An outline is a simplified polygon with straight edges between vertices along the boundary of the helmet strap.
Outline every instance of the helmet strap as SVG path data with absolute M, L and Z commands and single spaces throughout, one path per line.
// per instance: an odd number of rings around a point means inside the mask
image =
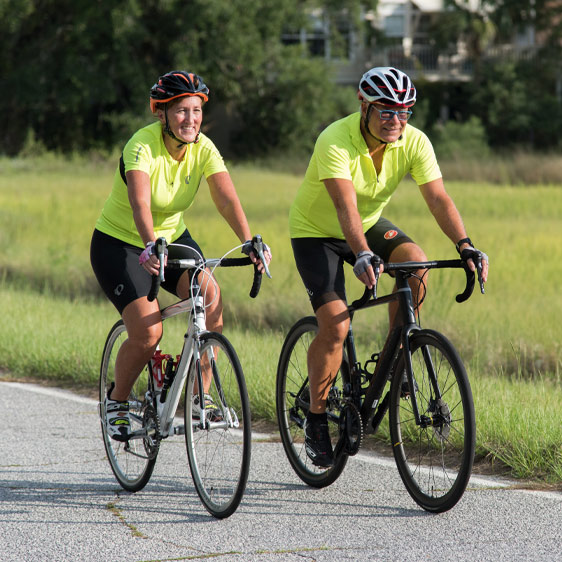
M 370 115 L 373 108 L 373 104 L 368 104 L 368 108 L 364 119 L 364 126 L 367 133 L 378 142 L 385 145 L 389 143 L 377 137 L 370 131 L 369 124 Z

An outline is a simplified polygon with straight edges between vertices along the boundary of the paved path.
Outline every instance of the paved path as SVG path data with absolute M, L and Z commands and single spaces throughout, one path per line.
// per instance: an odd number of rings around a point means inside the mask
M 117 485 L 105 457 L 95 402 L 68 392 L 34 385 L 0 382 L 0 562 L 97 561 L 133 562 L 175 560 L 208 560 L 256 562 L 279 562 L 391 560 L 400 561 L 443 560 L 467 561 L 562 560 L 562 494 L 509 489 L 506 481 L 474 478 L 460 503 L 446 514 L 431 515 L 418 508 L 406 493 L 393 462 L 363 453 L 350 460 L 340 480 L 322 491 L 309 488 L 296 477 L 285 458 L 281 444 L 262 435 L 254 436 L 251 471 L 246 494 L 237 512 L 227 520 L 216 521 L 203 508 L 192 485 L 182 436 L 163 443 L 152 479 L 145 489 L 135 494 L 126 493 Z

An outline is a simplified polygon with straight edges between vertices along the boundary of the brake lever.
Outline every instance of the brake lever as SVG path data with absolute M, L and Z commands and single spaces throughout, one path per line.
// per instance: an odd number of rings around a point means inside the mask
M 161 283 L 165 280 L 164 277 L 165 256 L 166 250 L 166 240 L 163 236 L 157 239 L 155 244 L 156 248 L 156 253 L 158 257 L 159 261 L 159 272 L 158 276 Z
M 481 256 L 480 254 L 476 260 L 476 264 L 475 264 L 477 272 L 478 280 L 480 287 L 481 294 L 485 294 L 484 283 L 482 276 L 482 255 Z
M 375 281 L 372 291 L 373 299 L 377 299 L 377 288 L 378 282 L 380 275 L 380 265 L 381 261 L 378 257 L 378 255 L 376 259 L 372 259 L 371 263 L 372 263 L 374 269 Z
M 269 270 L 264 254 L 264 244 L 261 235 L 254 235 L 253 242 L 253 246 L 257 253 L 264 267 L 265 272 L 268 278 L 273 278 Z

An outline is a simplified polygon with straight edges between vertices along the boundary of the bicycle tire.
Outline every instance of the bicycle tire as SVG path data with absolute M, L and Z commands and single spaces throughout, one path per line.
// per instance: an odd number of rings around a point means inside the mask
M 237 426 L 218 423 L 218 427 L 199 428 L 199 416 L 192 413 L 192 397 L 195 383 L 197 379 L 195 361 L 191 362 L 185 392 L 185 432 L 186 446 L 190 468 L 195 488 L 205 508 L 215 517 L 221 519 L 229 516 L 236 511 L 243 497 L 248 477 L 251 453 L 251 416 L 249 400 L 244 376 L 238 357 L 231 343 L 222 334 L 209 332 L 202 335 L 199 342 L 200 357 L 212 357 L 213 369 L 212 383 L 206 394 L 210 395 L 215 405 L 221 407 L 223 420 L 230 419 L 237 422 Z
M 391 386 L 389 421 L 395 459 L 400 475 L 407 490 L 416 503 L 429 512 L 439 513 L 451 509 L 461 498 L 469 481 L 472 469 L 475 449 L 475 416 L 471 388 L 465 369 L 458 353 L 448 339 L 440 333 L 430 330 L 419 330 L 410 335 L 410 348 L 418 409 L 421 416 L 425 416 L 426 424 L 416 425 L 411 400 L 404 391 L 403 376 L 405 369 L 404 357 L 400 356 Z M 441 402 L 435 400 L 434 388 L 428 365 L 432 365 L 441 394 Z
M 334 466 L 328 468 L 318 467 L 313 464 L 305 450 L 303 424 L 308 412 L 307 405 L 294 401 L 301 388 L 305 395 L 308 384 L 307 353 L 308 349 L 318 330 L 316 317 L 309 316 L 298 320 L 288 332 L 281 351 L 278 365 L 276 381 L 276 405 L 277 419 L 281 438 L 285 452 L 292 467 L 301 480 L 311 487 L 321 488 L 330 485 L 340 476 L 347 462 L 348 456 L 343 450 L 336 458 Z M 342 386 L 349 381 L 349 368 L 345 354 L 341 366 L 329 392 L 334 396 L 341 395 Z M 340 412 L 337 406 L 337 400 L 328 403 L 327 409 L 334 417 L 329 416 L 329 427 L 333 447 L 339 438 L 339 423 L 333 419 L 339 419 Z
M 151 437 L 147 437 L 143 439 L 132 439 L 127 443 L 114 440 L 108 435 L 105 420 L 104 401 L 111 383 L 115 381 L 115 361 L 119 350 L 128 337 L 124 323 L 121 319 L 111 329 L 105 343 L 100 369 L 99 390 L 99 413 L 104 444 L 108 460 L 115 476 L 120 485 L 127 491 L 136 492 L 144 488 L 150 479 L 155 465 L 159 442 Z M 146 415 L 150 406 L 145 397 L 148 383 L 148 367 L 146 367 L 137 379 L 129 396 L 131 424 L 131 431 L 141 430 L 146 424 Z M 151 420 L 152 430 L 157 431 L 154 420 Z

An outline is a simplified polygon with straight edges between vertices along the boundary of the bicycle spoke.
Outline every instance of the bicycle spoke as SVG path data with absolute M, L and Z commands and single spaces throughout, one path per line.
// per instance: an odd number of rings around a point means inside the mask
M 244 378 L 238 359 L 232 346 L 223 335 L 208 332 L 201 337 L 201 357 L 206 356 L 212 369 L 208 388 L 204 388 L 204 394 L 210 398 L 218 410 L 205 406 L 205 412 L 194 414 L 192 398 L 194 394 L 198 395 L 196 373 L 193 364 L 190 370 L 185 391 L 185 419 L 187 452 L 194 485 L 203 504 L 208 511 L 217 518 L 229 517 L 239 505 L 245 489 L 249 468 L 251 440 L 251 420 L 249 404 Z M 220 415 L 221 420 L 206 418 L 204 430 L 199 415 Z
M 469 383 L 460 359 L 451 344 L 441 335 L 429 330 L 421 330 L 411 337 L 411 349 L 413 373 L 418 389 L 409 400 L 404 399 L 401 392 L 402 380 L 398 377 L 393 381 L 391 390 L 390 427 L 396 461 L 401 476 L 408 491 L 415 501 L 425 509 L 438 512 L 450 509 L 461 497 L 468 482 L 472 466 L 475 442 L 474 413 Z M 421 425 L 416 424 L 412 400 L 417 402 Z M 396 372 L 402 373 L 403 357 Z M 440 388 L 440 395 L 436 395 L 435 390 Z
M 100 419 L 105 448 L 110 465 L 117 480 L 124 489 L 135 492 L 143 488 L 148 482 L 152 474 L 158 451 L 158 443 L 148 433 L 147 428 L 151 421 L 147 416 L 149 405 L 144 399 L 147 389 L 148 374 L 146 368 L 138 378 L 129 397 L 131 428 L 133 434 L 144 433 L 144 437 L 131 439 L 126 443 L 113 440 L 107 433 L 103 403 L 108 390 L 115 379 L 115 362 L 120 348 L 127 339 L 127 333 L 124 325 L 121 320 L 113 327 L 108 336 L 102 358 L 99 387 L 100 395 Z

